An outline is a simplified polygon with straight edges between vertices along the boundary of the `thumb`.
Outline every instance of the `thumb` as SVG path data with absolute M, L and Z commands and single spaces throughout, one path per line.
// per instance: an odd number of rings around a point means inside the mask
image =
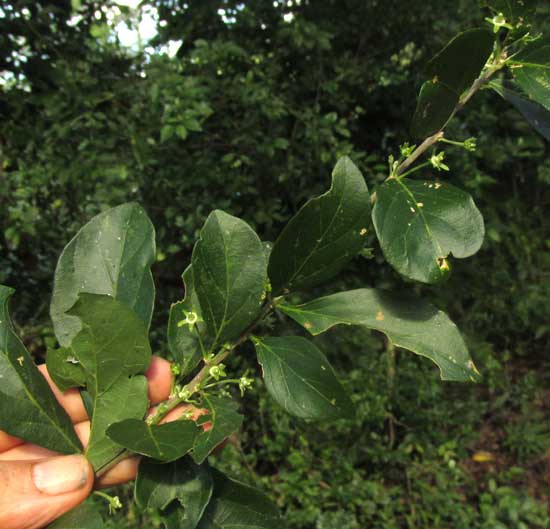
M 0 461 L 0 528 L 5 529 L 40 529 L 64 513 L 78 505 L 90 494 L 93 484 L 94 474 L 88 461 L 81 455 L 54 457 L 37 461 Z

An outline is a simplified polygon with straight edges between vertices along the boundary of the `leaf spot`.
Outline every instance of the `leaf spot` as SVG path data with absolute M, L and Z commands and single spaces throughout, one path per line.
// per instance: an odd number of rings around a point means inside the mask
M 366 228 L 362 228 L 359 233 L 360 233 L 361 236 L 363 236 L 367 234 L 367 230 Z
M 309 322 L 305 322 L 304 324 L 304 328 L 307 328 L 305 329 L 310 330 L 312 328 L 312 324 Z
M 17 358 L 17 362 L 18 362 L 20 366 L 23 366 L 24 361 L 24 357 L 22 356 L 21 356 Z
M 376 320 L 379 321 L 383 321 L 385 317 L 384 313 L 380 310 L 378 310 L 376 316 Z

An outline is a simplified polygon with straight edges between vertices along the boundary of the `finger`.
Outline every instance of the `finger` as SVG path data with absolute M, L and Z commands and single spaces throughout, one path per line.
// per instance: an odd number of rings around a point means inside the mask
M 153 356 L 149 367 L 145 374 L 148 380 L 148 394 L 150 402 L 157 403 L 167 399 L 170 393 L 172 382 L 172 375 L 169 361 L 156 356 Z M 68 413 L 73 423 L 77 423 L 86 420 L 88 417 L 81 398 L 79 390 L 75 388 L 68 389 L 64 393 L 60 391 L 52 380 L 48 372 L 45 363 L 37 367 L 46 379 L 60 404 Z
M 169 397 L 172 384 L 172 375 L 169 361 L 153 355 L 149 368 L 145 374 L 148 379 L 148 389 L 150 402 L 156 404 L 165 400 Z M 57 400 L 69 415 L 73 423 L 85 422 L 88 418 L 78 389 L 72 388 L 64 392 L 60 391 L 55 384 L 48 373 L 46 365 L 43 364 L 37 367 L 43 375 L 50 386 Z M 11 436 L 4 432 L 0 431 L 0 455 L 24 443 L 21 439 Z
M 9 435 L 1 431 L 0 432 L 0 454 L 6 451 L 11 449 L 16 446 L 21 444 L 24 442 L 23 440 Z
M 0 528 L 5 529 L 38 529 L 45 526 L 58 517 L 81 503 L 91 492 L 93 484 L 93 471 L 87 460 L 82 456 L 73 455 L 44 459 L 37 462 L 21 461 L 0 462 Z
M 190 404 L 181 404 L 169 412 L 160 422 L 161 423 L 171 422 L 180 418 L 186 413 L 190 413 L 189 418 L 194 421 L 197 421 L 200 416 L 210 413 L 207 409 L 202 408 L 198 408 Z M 150 409 L 149 415 L 151 415 L 155 412 L 156 408 Z
M 38 368 L 50 386 L 57 400 L 69 415 L 73 423 L 81 422 L 89 418 L 84 407 L 78 388 L 71 388 L 63 392 L 61 392 L 51 378 L 47 370 L 46 364 L 41 364 Z
M 95 488 L 105 488 L 124 483 L 131 480 L 135 479 L 140 459 L 137 455 L 122 461 L 112 468 L 96 481 Z M 36 460 L 57 455 L 56 453 L 44 448 L 27 442 L 26 444 L 15 447 L 0 455 L 0 462 L 5 461 L 13 461 Z M 189 404 L 182 404 L 167 414 L 161 423 L 170 422 L 178 419 L 186 413 L 192 412 L 191 418 L 196 421 L 199 417 L 208 413 L 207 409 L 201 409 Z M 83 421 L 74 425 L 76 433 L 85 448 L 88 444 L 90 433 L 90 421 Z M 201 426 L 206 432 L 213 426 L 209 421 Z M 156 408 L 152 408 L 148 414 L 153 414 Z
M 111 469 L 96 481 L 95 488 L 105 488 L 121 484 L 131 480 L 135 479 L 141 458 L 137 456 L 125 460 L 119 463 Z M 185 413 L 192 411 L 192 420 L 196 420 L 202 415 L 208 413 L 208 410 L 197 408 L 191 405 L 180 405 L 170 412 L 166 416 L 160 423 L 170 422 L 178 419 Z M 87 438 L 89 435 L 89 424 L 82 423 L 76 426 L 76 431 L 84 445 L 87 443 Z M 202 428 L 208 431 L 211 427 L 211 423 L 205 423 Z M 150 412 L 154 412 L 153 408 Z
M 38 445 L 30 443 L 26 443 L 14 447 L 0 454 L 0 461 L 9 461 L 36 460 L 55 456 L 59 454 Z M 84 448 L 87 446 L 90 434 L 90 421 L 84 421 L 74 425 L 75 430 Z
M 149 400 L 152 404 L 157 404 L 168 399 L 171 391 L 173 376 L 171 369 L 171 364 L 166 360 L 157 356 L 153 356 L 149 367 L 145 374 L 148 380 Z
M 120 462 L 102 476 L 96 480 L 95 488 L 106 488 L 125 483 L 132 480 L 136 477 L 140 460 L 141 460 L 141 456 L 134 456 Z
M 35 460 L 58 456 L 60 454 L 45 448 L 34 444 L 26 443 L 15 447 L 1 454 L 0 455 L 0 461 L 18 461 Z

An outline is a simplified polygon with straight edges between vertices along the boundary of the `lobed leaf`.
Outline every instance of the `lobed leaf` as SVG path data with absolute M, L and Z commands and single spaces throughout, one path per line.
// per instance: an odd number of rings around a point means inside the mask
M 449 269 L 447 258 L 450 254 L 457 258 L 469 257 L 477 252 L 482 244 L 484 236 L 484 224 L 482 216 L 469 194 L 447 183 L 423 181 L 415 181 L 405 178 L 392 178 L 383 183 L 377 190 L 377 200 L 373 210 L 373 220 L 375 229 L 381 248 L 388 263 L 401 274 L 408 278 L 427 283 L 436 283 L 448 275 Z
M 263 246 L 259 238 L 246 222 L 220 211 L 214 211 L 208 217 L 200 233 L 200 237 L 195 245 L 192 256 L 193 281 L 196 294 L 210 336 L 212 336 L 211 350 L 226 342 L 236 338 L 256 317 L 259 311 L 264 297 L 267 277 L 267 265 Z
M 270 337 L 263 339 L 254 339 L 259 362 L 262 367 L 264 380 L 268 391 L 275 401 L 290 414 L 303 419 L 322 419 L 346 417 L 354 417 L 354 406 L 337 379 L 335 373 L 323 354 L 313 343 L 302 337 L 290 336 L 285 337 Z
M 181 458 L 193 448 L 193 444 L 198 433 L 197 427 L 193 421 L 185 420 L 179 420 L 164 424 L 156 425 L 151 425 L 142 420 L 136 419 L 128 419 L 112 424 L 107 430 L 107 436 L 116 443 L 132 451 L 160 461 L 169 462 Z
M 411 133 L 414 137 L 421 138 L 425 138 L 430 136 L 441 130 L 453 116 L 454 110 L 459 100 L 457 93 L 442 83 L 431 81 L 426 81 L 422 86 L 418 97 L 416 109 L 412 119 L 411 128 Z
M 275 242 L 270 254 L 268 270 L 274 295 L 289 291 L 316 285 L 334 276 L 363 248 L 367 231 L 370 226 L 370 197 L 367 186 L 361 173 L 349 158 L 343 157 L 337 163 L 332 174 L 332 185 L 328 192 L 307 202 L 287 224 Z
M 46 356 L 46 363 L 48 372 L 53 381 L 62 392 L 74 387 L 84 387 L 86 383 L 86 374 L 79 362 L 74 356 L 70 348 L 61 347 L 56 349 L 49 349 Z
M 339 293 L 320 298 L 298 306 L 279 304 L 278 308 L 301 325 L 313 335 L 319 334 L 336 325 L 342 324 L 363 326 L 382 332 L 396 345 L 432 360 L 439 367 L 442 380 L 466 381 L 478 379 L 479 374 L 469 354 L 465 343 L 456 326 L 446 314 L 427 302 L 407 294 L 398 294 L 381 290 L 364 288 Z
M 114 442 L 105 433 L 111 425 L 130 418 L 142 419 L 147 411 L 149 403 L 147 396 L 148 383 L 145 376 L 138 375 L 130 378 L 122 377 L 117 383 L 107 390 L 97 395 L 92 401 L 93 406 L 91 420 L 91 430 L 88 445 L 85 452 L 86 456 L 97 472 L 112 460 L 121 452 L 120 445 Z
M 45 379 L 35 365 L 32 357 L 16 334 L 9 315 L 8 302 L 14 290 L 0 284 L 0 429 L 12 435 L 55 451 L 68 454 L 83 451 L 68 415 L 59 404 Z
M 208 465 L 196 465 L 188 456 L 168 464 L 160 463 L 147 459 L 141 462 L 135 484 L 134 495 L 137 503 L 142 509 L 151 508 L 165 510 L 176 501 L 184 506 L 189 520 L 188 526 L 183 525 L 181 529 L 195 529 L 212 495 L 213 487 L 213 480 Z
M 430 60 L 426 67 L 427 73 L 459 96 L 478 78 L 493 50 L 495 36 L 488 29 L 474 28 L 463 32 L 454 37 L 441 51 Z
M 214 478 L 214 493 L 197 529 L 281 529 L 284 525 L 277 508 L 264 494 L 257 490 L 225 476 L 220 472 L 212 470 Z
M 132 308 L 148 328 L 151 320 L 155 291 L 150 268 L 155 259 L 155 238 L 153 225 L 143 209 L 136 203 L 128 203 L 103 212 L 84 225 L 64 249 L 58 261 L 55 273 L 52 299 L 50 310 L 56 336 L 61 346 L 68 346 L 80 329 L 80 320 L 68 312 L 78 299 L 79 294 L 84 292 L 111 296 Z
M 192 267 L 188 266 L 182 276 L 185 287 L 185 298 L 181 301 L 172 304 L 169 315 L 168 330 L 167 334 L 168 340 L 168 345 L 176 363 L 181 369 L 182 375 L 186 375 L 198 365 L 203 356 L 197 334 L 199 332 L 205 337 L 204 341 L 206 341 L 206 326 L 202 323 L 198 323 L 203 319 L 199 301 L 194 288 L 193 279 Z M 185 320 L 185 313 L 195 313 L 198 319 L 197 329 L 193 329 L 188 325 L 179 323 Z
M 135 312 L 126 305 L 110 297 L 93 294 L 80 294 L 77 302 L 69 312 L 80 319 L 81 330 L 72 341 L 70 347 L 71 352 L 86 374 L 86 387 L 92 401 L 91 432 L 86 454 L 93 466 L 97 470 L 114 458 L 121 448 L 106 436 L 106 430 L 112 424 L 129 418 L 142 419 L 148 406 L 147 391 L 147 382 L 144 376 L 138 376 L 145 372 L 150 363 L 151 351 L 145 325 Z
M 201 464 L 215 448 L 229 436 L 241 427 L 243 420 L 243 416 L 237 412 L 238 406 L 231 398 L 219 397 L 204 394 L 203 399 L 202 406 L 208 409 L 209 413 L 200 417 L 197 423 L 201 425 L 207 422 L 211 422 L 211 428 L 199 434 L 196 438 L 191 456 L 197 464 Z

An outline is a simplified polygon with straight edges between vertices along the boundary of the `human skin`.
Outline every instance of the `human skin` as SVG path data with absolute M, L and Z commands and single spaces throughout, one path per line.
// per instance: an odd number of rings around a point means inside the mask
M 45 526 L 86 499 L 94 489 L 109 487 L 127 482 L 135 478 L 140 458 L 134 457 L 123 460 L 98 479 L 94 478 L 93 469 L 83 455 L 62 456 L 48 449 L 26 442 L 0 431 L 0 529 L 39 529 Z M 90 422 L 77 389 L 70 389 L 63 393 L 57 388 L 49 376 L 45 364 L 38 367 L 48 382 L 61 406 L 66 410 L 84 447 L 86 447 L 90 431 Z M 154 412 L 154 405 L 166 400 L 169 396 L 172 384 L 172 376 L 169 362 L 159 357 L 153 357 L 147 373 L 149 400 L 153 406 L 148 413 Z M 206 411 L 183 405 L 169 413 L 163 422 L 173 420 L 181 416 L 184 412 L 193 411 L 194 421 Z

